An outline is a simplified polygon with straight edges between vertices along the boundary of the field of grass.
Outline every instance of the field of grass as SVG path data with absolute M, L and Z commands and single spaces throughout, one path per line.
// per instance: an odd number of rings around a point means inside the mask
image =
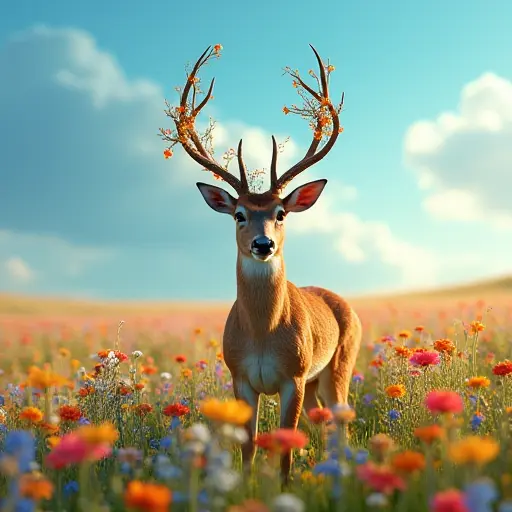
M 456 289 L 403 296 L 353 299 L 364 326 L 363 345 L 351 384 L 350 409 L 315 410 L 298 425 L 302 435 L 276 431 L 280 408 L 276 397 L 264 397 L 260 418 L 260 447 L 252 476 L 242 473 L 239 446 L 244 434 L 241 424 L 248 417 L 246 408 L 232 400 L 231 380 L 222 358 L 222 328 L 229 306 L 224 304 L 105 304 L 0 295 L 0 510 L 89 511 L 206 511 L 255 512 L 335 511 L 356 512 L 364 510 L 458 512 L 512 511 L 512 369 L 510 344 L 512 337 L 512 294 L 504 280 Z M 279 477 L 279 451 L 294 448 L 293 478 L 288 488 L 282 490 Z

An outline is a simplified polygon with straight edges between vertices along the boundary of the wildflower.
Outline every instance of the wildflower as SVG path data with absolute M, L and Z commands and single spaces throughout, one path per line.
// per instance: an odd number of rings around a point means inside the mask
M 432 414 L 449 413 L 457 414 L 463 411 L 463 401 L 460 395 L 453 391 L 435 390 L 430 392 L 425 399 L 425 404 Z
M 410 363 L 416 366 L 426 367 L 431 366 L 438 365 L 440 362 L 439 353 L 435 351 L 416 351 L 409 359 Z
M 153 375 L 157 373 L 157 367 L 153 365 L 142 365 L 141 368 L 141 373 L 147 375 Z
M 252 415 L 252 407 L 242 400 L 234 400 L 222 401 L 212 398 L 201 402 L 200 411 L 207 417 L 214 420 L 225 423 L 229 423 L 237 425 L 242 425 L 248 422 Z
M 152 412 L 153 408 L 154 407 L 150 404 L 146 403 L 137 404 L 134 408 L 136 414 L 140 417 L 144 417 L 151 412 Z
M 392 421 L 395 421 L 399 419 L 401 415 L 399 411 L 395 409 L 393 409 L 388 412 L 389 419 Z
M 455 489 L 449 489 L 437 493 L 433 498 L 431 504 L 431 512 L 469 512 L 465 504 L 463 493 Z
M 22 409 L 19 415 L 19 418 L 33 424 L 41 422 L 43 418 L 43 414 L 42 411 L 35 407 L 26 407 Z
M 40 472 L 36 472 L 22 475 L 19 480 L 19 490 L 21 497 L 31 499 L 35 501 L 44 500 L 48 500 L 52 497 L 54 488 L 52 483 Z
M 192 370 L 188 368 L 182 368 L 181 373 L 181 375 L 185 378 L 190 378 L 192 375 Z
M 140 350 L 136 350 L 132 352 L 131 356 L 135 359 L 137 359 L 143 356 L 143 354 Z
M 417 471 L 423 470 L 425 466 L 425 458 L 423 454 L 419 452 L 407 450 L 397 454 L 392 458 L 391 465 L 395 470 L 407 473 L 411 473 Z
M 110 423 L 106 422 L 97 426 L 91 425 L 84 425 L 75 431 L 77 435 L 88 443 L 92 445 L 105 443 L 112 444 L 118 439 L 119 433 L 115 427 Z
M 345 404 L 337 404 L 332 407 L 332 412 L 335 420 L 339 423 L 343 424 L 347 424 L 351 422 L 355 419 L 356 415 L 355 411 L 349 405 Z
M 436 424 L 432 424 L 434 425 L 430 425 L 416 428 L 414 431 L 414 435 L 421 440 L 427 444 L 431 444 L 436 440 L 444 438 L 445 433 L 444 429 Z
M 223 48 L 224 47 L 220 44 L 216 44 L 216 46 L 215 44 L 213 50 L 215 53 L 219 53 Z
M 308 416 L 311 422 L 315 424 L 321 424 L 329 421 L 333 418 L 333 414 L 329 408 L 313 408 L 308 411 Z
M 289 114 L 290 111 L 288 107 L 286 106 L 284 106 L 282 110 L 285 115 Z
M 58 351 L 60 356 L 64 358 L 69 357 L 71 353 L 70 350 L 64 347 L 60 347 Z
M 408 347 L 401 345 L 399 346 L 397 346 L 394 348 L 395 354 L 399 356 L 399 357 L 408 358 L 410 357 L 412 352 Z
M 411 337 L 411 332 L 407 330 L 403 330 L 399 332 L 398 336 L 403 339 L 406 339 Z
M 370 507 L 385 507 L 388 503 L 388 499 L 385 494 L 381 493 L 374 493 L 376 492 L 369 494 L 366 499 L 366 504 Z
M 271 432 L 259 434 L 255 441 L 256 445 L 267 451 L 281 453 L 286 453 L 294 449 L 300 449 L 305 447 L 308 441 L 308 437 L 302 432 L 298 430 L 281 428 Z
M 69 384 L 69 380 L 62 376 L 55 373 L 49 371 L 43 370 L 35 366 L 30 366 L 28 376 L 26 384 L 31 387 L 42 389 L 45 389 L 56 386 L 54 387 L 63 386 Z
M 162 411 L 163 415 L 170 417 L 180 417 L 189 414 L 190 410 L 187 406 L 180 403 L 175 403 L 167 406 Z
M 179 355 L 175 356 L 175 361 L 180 364 L 182 364 L 186 362 L 186 357 L 183 355 Z
M 395 490 L 401 490 L 405 489 L 405 482 L 400 476 L 396 475 L 392 468 L 387 465 L 378 465 L 372 462 L 368 462 L 357 467 L 357 474 L 360 479 L 373 490 L 379 492 L 386 494 L 390 494 Z
M 53 435 L 58 433 L 59 431 L 59 426 L 56 424 L 48 422 L 39 422 L 37 426 L 39 430 L 39 431 L 43 433 L 43 435 Z
M 163 485 L 146 483 L 136 480 L 129 482 L 124 497 L 124 502 L 127 507 L 146 512 L 166 512 L 171 502 L 172 495 L 170 489 Z
M 270 512 L 270 509 L 262 502 L 258 500 L 248 499 L 243 502 L 239 505 L 231 506 L 228 510 L 228 512 Z
M 434 342 L 434 349 L 440 353 L 451 354 L 456 350 L 455 344 L 450 340 L 448 339 L 439 339 Z
M 474 377 L 470 378 L 467 382 L 467 385 L 472 388 L 475 389 L 486 387 L 490 386 L 490 380 L 487 378 L 483 376 L 476 376 L 478 377 Z
M 394 444 L 393 440 L 386 434 L 380 433 L 373 436 L 370 440 L 370 447 L 377 455 L 382 456 L 392 448 Z
M 503 361 L 498 363 L 494 366 L 492 370 L 493 374 L 497 376 L 504 377 L 512 374 L 512 362 L 507 359 Z
M 58 413 L 59 417 L 64 421 L 76 422 L 83 416 L 79 408 L 75 406 L 64 405 L 59 408 Z
M 304 502 L 299 498 L 292 494 L 284 493 L 279 495 L 273 499 L 271 507 L 273 512 L 303 512 L 306 510 Z
M 485 325 L 481 322 L 477 320 L 473 321 L 472 321 L 470 325 L 470 333 L 473 335 L 475 335 L 481 332 L 485 329 Z
M 210 432 L 207 426 L 201 423 L 195 423 L 184 432 L 184 437 L 186 441 L 196 441 L 203 444 L 206 444 L 210 442 L 211 436 Z
M 385 392 L 388 397 L 393 398 L 400 398 L 404 396 L 405 396 L 406 392 L 405 386 L 401 384 L 394 384 L 396 385 L 391 385 L 387 387 L 386 386 Z
M 110 455 L 111 449 L 109 445 L 105 443 L 97 444 L 93 445 L 89 443 L 75 432 L 73 432 L 61 438 L 61 440 L 46 457 L 46 462 L 47 466 L 53 469 L 60 469 L 86 461 L 97 461 Z
M 495 459 L 499 452 L 499 444 L 494 440 L 490 438 L 485 438 L 477 436 L 468 436 L 455 442 L 449 446 L 449 455 L 451 460 L 458 464 L 471 464 L 484 465 Z
M 465 502 L 470 512 L 489 512 L 493 509 L 491 503 L 495 501 L 498 497 L 498 493 L 495 485 L 492 480 L 485 478 L 480 478 L 465 488 Z
M 352 378 L 353 382 L 358 383 L 360 383 L 364 381 L 364 376 L 362 373 L 358 372 L 354 372 Z

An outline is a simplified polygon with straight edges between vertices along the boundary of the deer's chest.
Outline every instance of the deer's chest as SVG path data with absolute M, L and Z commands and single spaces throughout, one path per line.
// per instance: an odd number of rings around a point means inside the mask
M 278 393 L 281 380 L 282 380 L 282 369 L 274 354 L 270 353 L 260 353 L 246 356 L 243 360 L 242 365 L 243 372 L 245 377 L 249 382 L 252 388 L 259 393 L 270 395 Z

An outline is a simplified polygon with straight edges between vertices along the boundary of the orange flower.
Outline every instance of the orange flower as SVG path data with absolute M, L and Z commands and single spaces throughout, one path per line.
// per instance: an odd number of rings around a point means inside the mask
M 438 439 L 443 439 L 445 432 L 443 428 L 436 424 L 432 424 L 434 425 L 430 425 L 416 428 L 414 431 L 414 435 L 421 440 L 427 444 L 431 444 L 433 442 Z
M 500 376 L 502 377 L 507 376 L 512 374 L 512 362 L 507 359 L 507 360 L 498 363 L 494 366 L 492 371 L 494 375 Z
M 37 425 L 40 431 L 43 435 L 50 436 L 58 433 L 59 431 L 59 426 L 55 424 L 51 423 L 43 422 L 41 422 Z
M 390 450 L 394 446 L 394 442 L 388 435 L 383 433 L 380 433 L 373 436 L 370 440 L 370 446 L 371 450 L 375 452 L 376 454 L 380 456 L 384 454 Z
M 213 49 L 216 54 L 220 53 L 220 52 L 223 48 L 224 47 L 220 44 L 216 44 Z
M 71 353 L 70 350 L 64 347 L 60 347 L 62 348 L 59 348 L 59 355 L 64 358 L 67 357 L 69 357 Z
M 19 492 L 22 497 L 37 501 L 42 500 L 48 500 L 52 498 L 54 488 L 52 483 L 44 476 L 39 472 L 34 472 L 34 473 L 22 475 L 19 480 Z
M 419 326 L 416 326 L 414 330 L 417 332 L 421 332 L 420 333 L 424 331 L 425 329 L 426 328 L 422 325 L 417 325 Z
M 407 330 L 403 330 L 399 332 L 398 336 L 401 338 L 406 339 L 411 337 L 411 332 Z
M 439 339 L 434 342 L 434 349 L 440 353 L 451 354 L 456 350 L 456 348 L 454 344 L 451 340 L 447 339 Z
M 89 387 L 80 388 L 78 392 L 80 397 L 82 397 L 82 398 L 94 393 L 95 389 L 93 387 L 89 386 Z
M 484 465 L 496 458 L 500 449 L 499 445 L 493 438 L 485 438 L 477 436 L 468 436 L 450 445 L 449 450 L 450 459 L 457 464 L 469 464 Z
M 333 414 L 329 408 L 313 408 L 308 411 L 308 416 L 312 423 L 317 424 L 321 424 L 327 422 L 333 418 Z
M 328 71 L 329 73 L 334 71 L 335 70 L 335 66 L 331 65 L 328 65 L 326 69 L 327 69 L 327 73 Z
M 407 473 L 410 473 L 424 469 L 425 465 L 425 458 L 423 454 L 415 451 L 408 450 L 397 454 L 392 458 L 391 464 L 395 470 Z
M 262 502 L 258 500 L 249 499 L 238 505 L 234 505 L 229 508 L 227 512 L 270 512 L 270 509 Z
M 75 406 L 64 405 L 59 408 L 58 413 L 61 420 L 65 421 L 69 421 L 76 422 L 83 416 L 79 408 Z
M 152 375 L 156 374 L 158 370 L 156 366 L 150 365 L 142 365 L 141 369 L 141 373 L 144 374 L 148 375 Z
M 386 386 L 385 392 L 388 397 L 393 398 L 400 398 L 406 395 L 406 389 L 404 385 L 402 384 L 397 384 L 395 385 L 391 385 L 387 387 Z
M 412 353 L 412 352 L 409 348 L 402 345 L 401 346 L 397 346 L 394 348 L 395 352 L 395 354 L 401 357 L 405 358 L 409 358 Z
M 252 407 L 242 400 L 233 400 L 221 401 L 215 398 L 211 398 L 204 401 L 200 405 L 200 410 L 203 415 L 213 420 L 225 423 L 237 425 L 244 425 L 252 417 Z
M 480 389 L 478 388 L 488 387 L 490 384 L 490 380 L 487 378 L 483 376 L 476 376 L 478 377 L 473 377 L 468 380 L 467 383 L 468 386 L 474 389 Z
M 167 512 L 171 502 L 172 494 L 170 489 L 163 485 L 146 483 L 136 480 L 129 482 L 124 497 L 125 505 L 129 508 L 133 508 L 139 511 L 148 512 Z
M 36 388 L 45 389 L 56 386 L 63 386 L 68 384 L 69 380 L 62 376 L 47 370 L 43 370 L 35 366 L 31 366 L 29 369 L 28 379 L 27 377 L 26 385 Z
M 173 155 L 173 153 L 171 149 L 165 149 L 163 153 L 164 154 L 164 158 L 167 159 L 171 158 Z
M 38 423 L 42 421 L 43 415 L 42 411 L 35 407 L 26 407 L 19 413 L 19 418 L 26 421 L 30 423 Z
M 185 368 L 184 367 L 181 371 L 181 375 L 185 378 L 189 378 L 191 377 L 193 373 L 191 369 Z
M 152 405 L 147 403 L 143 403 L 135 406 L 135 411 L 138 416 L 143 417 L 150 413 L 153 409 Z
M 105 422 L 97 426 L 93 425 L 84 425 L 75 431 L 77 435 L 91 445 L 112 444 L 118 439 L 119 433 L 112 423 Z
M 289 114 L 290 111 L 288 107 L 284 106 L 282 110 L 285 115 Z
M 470 323 L 470 333 L 474 335 L 478 334 L 478 333 L 483 331 L 485 329 L 485 325 L 481 322 L 477 320 L 474 321 Z

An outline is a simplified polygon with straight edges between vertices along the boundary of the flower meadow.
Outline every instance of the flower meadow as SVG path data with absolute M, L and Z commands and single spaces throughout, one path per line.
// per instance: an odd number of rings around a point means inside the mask
M 296 432 L 278 428 L 279 398 L 264 396 L 261 402 L 257 457 L 251 473 L 241 467 L 240 446 L 247 437 L 243 425 L 251 415 L 251 407 L 233 398 L 230 375 L 222 359 L 222 332 L 206 324 L 180 334 L 166 318 L 117 321 L 36 321 L 26 317 L 0 322 L 0 509 L 7 511 L 217 511 L 242 512 L 359 511 L 363 510 L 457 512 L 512 511 L 512 455 L 511 451 L 512 383 L 511 340 L 512 306 L 502 300 L 491 308 L 482 301 L 439 308 L 432 304 L 419 308 L 384 305 L 359 309 L 364 329 L 363 345 L 351 382 L 349 403 L 306 411 Z M 294 450 L 293 477 L 284 487 L 278 470 L 280 453 Z

